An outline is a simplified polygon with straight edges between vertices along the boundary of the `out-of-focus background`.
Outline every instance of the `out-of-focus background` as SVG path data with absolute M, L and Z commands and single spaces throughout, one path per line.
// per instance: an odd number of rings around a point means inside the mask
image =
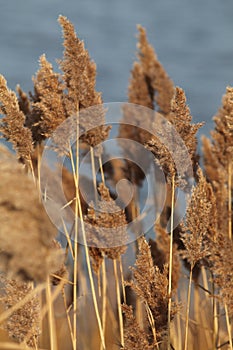
M 38 68 L 38 59 L 41 54 L 46 53 L 48 59 L 56 66 L 56 58 L 62 58 L 62 39 L 61 30 L 57 22 L 58 15 L 62 14 L 68 17 L 73 23 L 80 38 L 84 39 L 91 56 L 97 64 L 98 73 L 97 82 L 97 89 L 103 93 L 104 102 L 127 101 L 127 88 L 130 71 L 136 52 L 136 24 L 142 24 L 147 30 L 149 39 L 155 48 L 160 60 L 175 83 L 185 89 L 189 105 L 195 122 L 205 120 L 206 124 L 201 133 L 208 134 L 209 130 L 213 125 L 211 119 L 221 103 L 221 99 L 227 85 L 233 85 L 233 0 L 197 0 L 193 1 L 181 0 L 35 0 L 0 0 L 0 73 L 6 77 L 9 87 L 14 89 L 18 82 L 26 92 L 32 89 L 31 77 Z

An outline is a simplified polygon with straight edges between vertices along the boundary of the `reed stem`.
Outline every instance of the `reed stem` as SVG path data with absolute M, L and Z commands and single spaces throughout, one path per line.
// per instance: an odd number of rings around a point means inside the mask
M 174 216 L 174 211 L 175 191 L 175 177 L 173 174 L 172 179 L 172 188 L 171 207 L 171 224 L 170 241 L 169 260 L 169 271 L 168 290 L 168 325 L 167 323 L 168 329 L 168 333 L 167 350 L 170 350 L 170 337 L 171 317 L 171 306 L 172 298 L 171 300 L 172 284 L 172 271 L 173 251 L 173 236 Z
M 124 337 L 123 320 L 121 305 L 121 302 L 120 289 L 118 276 L 117 267 L 117 260 L 115 259 L 113 259 L 114 274 L 115 278 L 116 291 L 117 299 L 118 313 L 119 321 L 120 337 L 121 341 L 121 345 L 124 349 Z

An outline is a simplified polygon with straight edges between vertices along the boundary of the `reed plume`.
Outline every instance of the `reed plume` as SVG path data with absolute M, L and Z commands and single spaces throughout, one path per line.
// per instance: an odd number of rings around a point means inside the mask
M 150 248 L 144 237 L 141 237 L 139 244 L 139 252 L 136 260 L 135 267 L 132 267 L 133 279 L 130 285 L 132 289 L 144 304 L 149 311 L 148 315 L 152 315 L 152 319 L 149 318 L 151 332 L 154 336 L 153 344 L 155 346 L 158 340 L 163 336 L 163 340 L 165 340 L 165 335 L 167 330 L 168 304 L 169 295 L 168 294 L 168 266 L 164 265 L 162 273 L 157 266 L 154 265 Z M 172 306 L 171 318 L 173 318 L 176 311 L 175 305 Z
M 3 325 L 7 332 L 10 338 L 18 343 L 24 344 L 26 348 L 28 347 L 36 348 L 38 345 L 39 338 L 41 330 L 40 327 L 40 302 L 39 298 L 36 294 L 27 302 L 21 307 L 14 311 L 12 313 L 8 318 Z M 3 296 L 0 297 L 0 301 L 4 304 L 5 309 L 9 309 L 13 307 L 32 291 L 34 287 L 33 287 L 32 283 L 9 279 L 4 276 L 5 275 L 0 276 L 0 280 L 4 285 Z
M 17 155 L 20 161 L 26 164 L 30 161 L 33 150 L 33 141 L 30 129 L 25 126 L 25 116 L 20 109 L 16 94 L 7 87 L 7 83 L 4 77 L 0 74 L 0 113 L 5 116 L 0 120 L 0 131 L 5 138 L 12 143 L 13 146 L 17 153 Z
M 210 140 L 206 137 L 203 137 L 203 150 L 205 171 L 207 178 L 212 184 L 216 198 L 217 210 L 218 215 L 217 216 L 219 230 L 229 237 L 232 237 L 232 206 L 233 176 L 232 172 L 233 138 L 233 88 L 228 86 L 222 100 L 222 105 L 214 119 L 215 125 L 215 129 L 211 132 L 212 140 Z
M 0 254 L 0 264 L 2 271 L 7 272 L 8 276 L 12 278 L 17 277 L 26 281 L 30 280 L 41 281 L 45 280 L 48 275 L 58 269 L 61 256 L 53 247 L 52 241 L 55 237 L 57 233 L 55 228 L 51 223 L 38 199 L 38 195 L 34 184 L 31 178 L 25 174 L 23 167 L 17 161 L 14 156 L 1 145 L 0 154 L 0 214 L 1 222 L 0 239 L 1 243 Z
M 127 350 L 133 350 L 131 349 L 139 350 L 149 350 L 153 349 L 153 345 L 150 345 L 149 340 L 148 334 L 143 330 L 140 327 L 136 320 L 135 316 L 133 315 L 133 311 L 132 306 L 131 306 L 124 304 L 123 306 L 122 304 L 122 309 L 125 316 L 124 337 L 125 344 L 124 345 L 124 349 Z
M 148 85 L 148 89 L 155 102 L 155 109 L 164 115 L 167 115 L 170 111 L 171 100 L 174 94 L 174 86 L 172 81 L 169 77 L 161 63 L 160 63 L 154 50 L 152 46 L 148 42 L 146 35 L 146 30 L 142 26 L 138 26 L 139 34 L 139 40 L 138 44 L 139 54 L 139 60 L 141 64 L 144 73 L 145 79 Z
M 94 261 L 94 267 L 95 271 L 98 271 L 104 256 L 105 256 L 111 259 L 119 259 L 120 256 L 125 253 L 126 249 L 127 236 L 126 227 L 126 219 L 124 211 L 117 206 L 111 197 L 108 189 L 102 182 L 98 188 L 100 194 L 101 200 L 99 201 L 97 211 L 90 205 L 88 212 L 85 218 L 85 222 L 87 223 L 87 238 L 90 254 Z

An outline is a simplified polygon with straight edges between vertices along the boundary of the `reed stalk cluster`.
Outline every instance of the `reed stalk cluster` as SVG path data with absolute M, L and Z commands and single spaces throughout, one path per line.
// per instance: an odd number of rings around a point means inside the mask
M 136 126 L 129 125 L 132 111 L 125 104 L 117 138 L 126 159 L 113 159 L 104 164 L 102 143 L 109 138 L 111 126 L 105 124 L 105 110 L 100 92 L 96 91 L 96 67 L 83 43 L 78 37 L 72 24 L 66 17 L 60 16 L 59 21 L 63 31 L 64 43 L 64 57 L 58 61 L 60 71 L 56 72 L 44 54 L 39 59 L 39 69 L 33 78 L 34 90 L 26 94 L 19 85 L 14 92 L 8 88 L 6 79 L 0 74 L 0 137 L 11 144 L 15 154 L 1 143 L 0 148 L 0 349 L 102 350 L 197 349 L 233 349 L 232 341 L 233 305 L 233 242 L 232 237 L 233 165 L 233 87 L 228 86 L 214 120 L 215 125 L 210 137 L 202 137 L 202 155 L 197 152 L 197 133 L 204 123 L 193 123 L 184 90 L 174 85 L 149 42 L 144 28 L 138 27 L 138 56 L 133 65 L 129 81 L 128 102 L 154 112 L 143 115 L 135 110 Z M 133 160 L 140 156 L 134 148 L 126 148 L 121 138 L 129 138 L 152 154 L 155 164 L 164 174 L 166 193 L 162 210 L 149 234 L 136 224 L 134 232 L 127 230 L 128 224 L 141 214 L 140 190 L 146 175 Z M 63 221 L 63 236 L 51 222 L 42 203 L 49 199 L 41 181 L 41 163 L 46 141 L 51 137 L 57 146 L 56 151 L 66 159 L 62 171 L 62 184 L 67 202 L 75 217 L 72 226 Z M 188 187 L 187 164 L 183 162 L 181 173 L 168 145 L 148 131 L 153 127 L 157 113 L 173 128 L 181 139 L 191 163 L 194 180 L 183 219 L 179 224 L 174 224 L 179 208 L 177 195 L 179 188 L 185 192 Z M 84 179 L 94 195 L 94 200 L 87 202 L 80 188 L 79 164 L 88 152 L 90 156 L 92 179 Z M 123 209 L 113 188 L 125 178 L 134 186 L 133 196 Z M 69 131 L 65 128 L 53 136 L 61 124 L 74 116 L 77 122 L 72 127 L 80 138 L 73 146 L 69 142 Z M 172 140 L 172 135 L 166 133 L 161 122 L 156 128 L 162 136 Z M 95 105 L 99 114 L 86 113 L 86 109 Z M 143 159 L 144 168 L 149 169 L 148 159 Z M 108 237 L 109 230 L 115 234 Z M 184 156 L 176 153 L 177 159 Z M 47 171 L 48 178 L 54 176 Z M 127 193 L 127 184 L 123 192 Z M 53 186 L 57 186 L 55 178 Z

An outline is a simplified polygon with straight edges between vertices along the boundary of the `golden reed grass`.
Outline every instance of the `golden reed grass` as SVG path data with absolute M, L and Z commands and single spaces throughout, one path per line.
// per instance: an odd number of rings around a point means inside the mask
M 127 160 L 114 159 L 102 166 L 102 148 L 95 153 L 92 149 L 108 138 L 110 127 L 104 126 L 105 114 L 100 93 L 96 91 L 96 67 L 82 41 L 77 37 L 74 27 L 67 18 L 60 16 L 59 21 L 64 35 L 64 57 L 59 61 L 60 71 L 56 73 L 44 54 L 39 59 L 40 68 L 33 78 L 34 90 L 27 95 L 18 85 L 15 93 L 9 89 L 5 78 L 0 75 L 0 136 L 10 142 L 16 153 L 15 157 L 4 145 L 0 149 L 0 349 L 95 349 L 123 349 L 127 350 L 164 349 L 232 349 L 233 291 L 232 195 L 233 185 L 232 162 L 233 148 L 233 88 L 228 86 L 222 101 L 222 105 L 214 118 L 215 126 L 210 138 L 203 137 L 203 169 L 201 170 L 197 148 L 197 132 L 203 123 L 194 124 L 186 99 L 185 92 L 174 84 L 159 61 L 154 49 L 148 42 L 145 29 L 139 26 L 138 57 L 132 68 L 128 92 L 128 101 L 157 111 L 172 124 L 182 139 L 191 159 L 195 179 L 186 214 L 181 224 L 174 228 L 175 207 L 177 188 L 186 186 L 185 169 L 181 175 L 177 173 L 176 165 L 167 146 L 142 128 L 150 129 L 154 119 L 148 113 L 142 121 L 141 114 L 135 112 L 139 128 L 127 126 L 131 117 L 130 112 L 125 105 L 118 138 L 126 137 L 138 142 L 151 151 L 158 166 L 162 169 L 166 179 L 167 193 L 162 213 L 154 225 L 155 238 L 143 235 L 130 245 L 117 246 L 116 242 L 105 235 L 106 229 L 114 227 L 124 243 L 128 239 L 124 226 L 140 213 L 139 192 L 136 192 L 124 211 L 114 203 L 114 196 L 107 184 L 115 185 L 125 177 L 140 188 L 145 175 L 135 164 Z M 63 167 L 63 185 L 67 200 L 75 215 L 74 226 L 70 229 L 64 225 L 65 235 L 61 246 L 57 237 L 57 231 L 48 218 L 40 201 L 40 162 L 45 142 L 62 122 L 74 115 L 78 117 L 81 110 L 83 114 L 76 126 L 78 134 L 82 130 L 81 147 L 77 141 L 75 159 L 71 149 L 66 155 L 70 162 L 72 171 Z M 86 204 L 79 188 L 79 156 L 90 149 L 93 177 L 91 185 L 96 198 L 100 198 L 98 211 L 93 203 Z M 92 115 L 85 113 L 85 108 L 98 105 L 99 111 L 98 127 L 89 131 Z M 64 129 L 62 135 L 55 140 L 63 153 L 62 143 L 68 138 Z M 100 167 L 101 181 L 95 177 L 95 168 L 98 163 Z M 82 234 L 83 246 L 77 242 Z M 107 247 L 101 248 L 101 242 L 107 242 Z M 77 219 L 81 219 L 81 231 Z M 165 230 L 169 224 L 170 234 Z M 128 152 L 136 153 L 132 147 Z

